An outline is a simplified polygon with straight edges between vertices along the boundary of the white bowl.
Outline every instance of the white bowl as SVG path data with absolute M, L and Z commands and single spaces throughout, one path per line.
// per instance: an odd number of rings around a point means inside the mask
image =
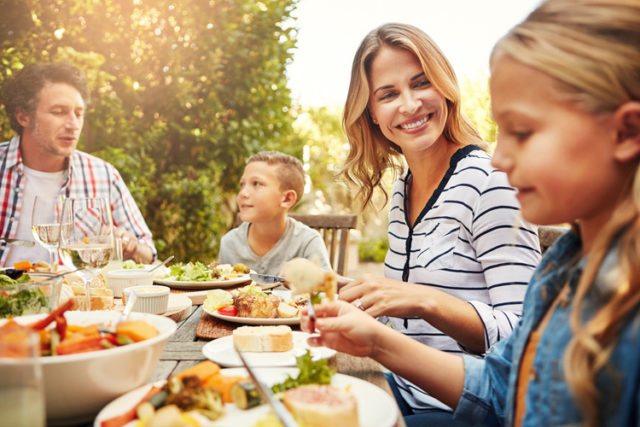
M 135 292 L 137 296 L 132 311 L 139 312 L 157 314 L 162 314 L 166 312 L 168 308 L 170 289 L 169 287 L 157 285 L 151 286 L 136 286 L 125 288 L 124 293 L 127 300 L 130 296 L 131 292 Z
M 114 297 L 122 297 L 123 291 L 126 288 L 133 286 L 141 286 L 139 285 L 150 286 L 153 284 L 153 273 L 145 270 L 137 269 L 123 269 L 119 270 L 113 270 L 109 271 L 105 274 L 107 281 L 107 286 L 114 291 Z
M 47 419 L 48 425 L 71 425 L 92 420 L 105 405 L 116 397 L 149 382 L 168 339 L 177 329 L 174 321 L 163 316 L 141 313 L 131 313 L 130 319 L 147 321 L 158 329 L 159 335 L 150 339 L 132 344 L 99 351 L 60 356 L 41 357 L 44 382 Z M 65 313 L 68 323 L 83 325 L 117 320 L 121 312 L 111 311 L 70 311 Z M 18 323 L 30 323 L 45 316 L 43 315 L 32 315 L 14 318 Z M 9 364 L 3 364 L 0 358 L 0 375 L 4 375 L 3 370 L 10 369 Z

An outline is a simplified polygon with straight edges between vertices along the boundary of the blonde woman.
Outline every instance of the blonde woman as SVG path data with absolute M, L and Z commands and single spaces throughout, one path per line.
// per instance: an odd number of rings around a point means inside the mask
M 483 360 L 468 356 L 461 358 L 423 346 L 375 322 L 347 303 L 318 306 L 320 338 L 313 342 L 361 356 L 369 356 L 433 394 L 455 409 L 454 419 L 489 425 L 541 426 L 548 425 L 623 426 L 638 425 L 640 400 L 640 78 L 640 2 L 636 0 L 547 0 L 497 43 L 491 58 L 491 89 L 493 114 L 500 128 L 493 164 L 508 174 L 510 182 L 517 188 L 523 216 L 532 222 L 544 224 L 575 222 L 575 229 L 561 237 L 543 258 L 528 288 L 523 319 L 510 337 L 496 344 Z M 409 363 L 403 355 L 412 355 Z
M 507 182 L 506 175 L 494 169 L 477 131 L 460 112 L 460 95 L 453 70 L 437 46 L 424 32 L 410 25 L 386 24 L 374 30 L 365 37 L 354 59 L 350 88 L 345 108 L 344 123 L 351 149 L 345 169 L 346 176 L 360 188 L 364 203 L 368 203 L 384 172 L 391 168 L 401 172 L 392 192 L 388 233 L 390 248 L 385 261 L 385 277 L 368 276 L 347 284 L 340 292 L 340 297 L 374 316 L 389 316 L 394 328 L 422 343 L 458 355 L 468 352 L 481 355 L 493 344 L 509 335 L 520 318 L 526 286 L 540 257 L 536 228 L 522 221 L 514 190 Z M 407 380 L 395 375 L 389 381 L 409 425 L 414 414 L 428 413 L 430 425 L 451 425 L 451 409 Z

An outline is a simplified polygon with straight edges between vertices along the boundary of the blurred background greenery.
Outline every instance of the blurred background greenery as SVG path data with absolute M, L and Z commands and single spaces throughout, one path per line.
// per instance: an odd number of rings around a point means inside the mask
M 79 147 L 108 161 L 119 169 L 151 228 L 161 258 L 172 253 L 179 261 L 215 259 L 220 239 L 234 221 L 236 187 L 247 157 L 261 150 L 279 150 L 303 159 L 310 179 L 305 196 L 297 211 L 308 213 L 360 213 L 359 228 L 366 231 L 366 239 L 361 240 L 360 257 L 380 263 L 386 250 L 386 208 L 378 196 L 375 206 L 362 213 L 347 186 L 337 176 L 348 149 L 341 127 L 341 110 L 329 107 L 303 108 L 292 103 L 285 67 L 291 62 L 296 44 L 295 0 L 156 0 L 147 3 L 140 0 L 0 0 L 0 84 L 26 65 L 35 62 L 68 61 L 86 72 L 93 93 Z M 464 110 L 478 126 L 487 141 L 495 141 L 495 126 L 489 115 L 486 77 L 462 83 Z M 0 136 L 6 141 L 13 135 L 6 115 L 0 115 Z M 390 186 L 394 177 L 388 177 L 386 184 Z

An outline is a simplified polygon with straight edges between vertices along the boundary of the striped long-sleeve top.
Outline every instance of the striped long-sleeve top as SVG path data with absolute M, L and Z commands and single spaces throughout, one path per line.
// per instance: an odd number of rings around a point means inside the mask
M 110 205 L 114 227 L 121 227 L 135 235 L 139 241 L 151 247 L 155 257 L 156 252 L 153 242 L 151 233 L 136 203 L 117 170 L 109 163 L 86 153 L 75 150 L 68 162 L 65 181 L 60 190 L 60 194 L 70 198 L 104 197 Z M 0 144 L 0 238 L 15 238 L 20 220 L 23 215 L 31 215 L 22 211 L 22 198 L 24 191 L 25 179 L 22 159 L 19 148 L 20 140 L 17 136 L 12 139 Z M 8 249 L 0 243 L 0 266 L 5 264 L 8 254 Z
M 452 156 L 449 168 L 438 187 L 411 227 L 407 219 L 406 198 L 412 174 L 408 169 L 394 185 L 390 208 L 388 233 L 389 249 L 385 261 L 385 276 L 396 280 L 433 287 L 470 303 L 476 310 L 484 326 L 485 349 L 510 334 L 520 318 L 526 286 L 540 258 L 539 242 L 536 228 L 522 220 L 514 189 L 509 185 L 505 174 L 490 166 L 490 156 L 475 146 L 467 146 L 460 149 Z M 464 350 L 461 345 L 420 318 L 389 318 L 393 327 L 407 335 L 432 347 L 451 353 L 462 354 Z M 396 376 L 402 396 L 417 413 L 434 407 L 448 408 L 406 380 Z

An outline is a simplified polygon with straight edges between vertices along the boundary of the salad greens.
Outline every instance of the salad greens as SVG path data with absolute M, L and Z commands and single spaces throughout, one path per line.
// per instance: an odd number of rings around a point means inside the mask
M 208 281 L 213 279 L 212 277 L 211 270 L 204 264 L 200 262 L 190 263 L 184 264 L 179 263 L 170 266 L 170 274 L 176 281 Z
M 142 264 L 137 264 L 135 261 L 131 260 L 125 260 L 122 266 L 123 269 L 144 269 L 146 265 Z
M 22 316 L 21 315 L 38 313 L 47 308 L 48 304 L 47 298 L 41 289 L 37 286 L 30 286 L 24 284 L 30 281 L 29 275 L 24 274 L 17 280 L 12 279 L 0 271 L 0 318 L 9 317 Z
M 328 359 L 321 359 L 314 362 L 310 350 L 307 350 L 305 354 L 296 358 L 296 364 L 299 369 L 299 372 L 296 378 L 289 376 L 282 382 L 272 386 L 273 393 L 279 393 L 302 385 L 313 384 L 327 385 L 331 383 L 331 380 L 336 370 L 330 367 Z
M 213 289 L 215 290 L 208 291 L 206 299 L 203 304 L 205 309 L 212 312 L 216 311 L 220 308 L 225 306 L 232 305 L 234 303 L 232 294 L 230 292 L 220 289 Z

